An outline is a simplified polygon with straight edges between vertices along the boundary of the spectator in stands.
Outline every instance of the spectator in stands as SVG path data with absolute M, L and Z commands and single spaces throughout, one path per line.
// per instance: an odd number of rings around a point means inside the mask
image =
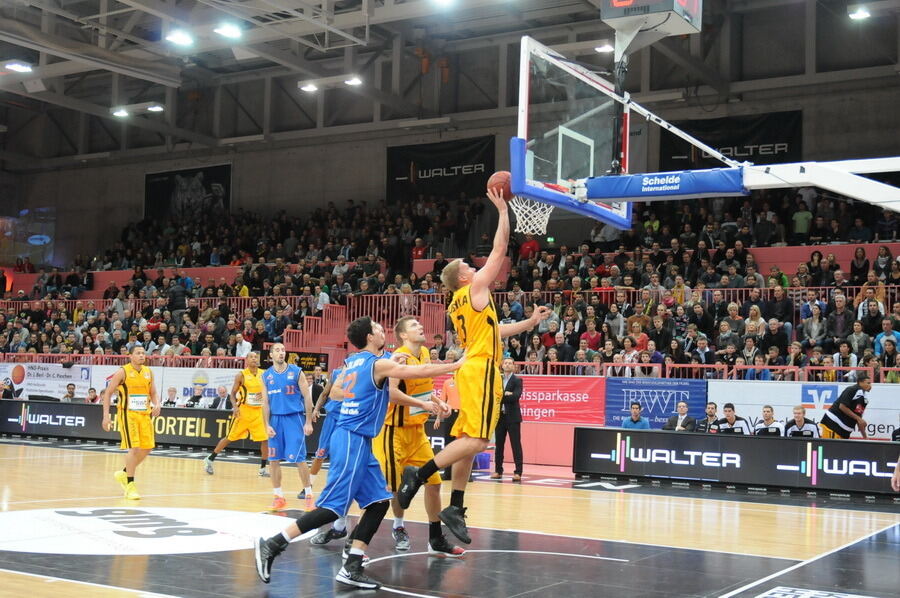
M 897 334 L 893 328 L 893 319 L 889 317 L 885 317 L 881 319 L 882 331 L 874 337 L 873 346 L 875 356 L 880 356 L 884 353 L 884 348 L 883 344 L 885 340 L 891 339 L 896 347 L 897 343 Z
M 874 237 L 872 230 L 869 227 L 865 225 L 863 219 L 857 216 L 854 221 L 854 225 L 847 230 L 847 241 L 851 243 L 871 243 Z
M 829 314 L 826 319 L 826 337 L 823 346 L 825 351 L 831 351 L 837 348 L 839 342 L 847 337 L 852 332 L 852 323 L 855 319 L 852 312 L 846 308 L 846 300 L 843 295 L 834 295 L 834 308 Z
M 897 362 L 898 353 L 897 348 L 897 341 L 892 337 L 883 339 L 883 352 L 878 360 L 879 363 L 884 367 L 895 367 Z
M 757 380 L 768 381 L 772 380 L 771 371 L 765 367 L 766 365 L 766 358 L 762 354 L 758 353 L 754 356 L 753 363 L 753 368 L 747 369 L 744 375 L 744 380 Z
M 639 353 L 639 365 L 634 368 L 633 376 L 639 378 L 653 378 L 660 377 L 660 368 L 651 362 L 651 352 L 644 350 Z

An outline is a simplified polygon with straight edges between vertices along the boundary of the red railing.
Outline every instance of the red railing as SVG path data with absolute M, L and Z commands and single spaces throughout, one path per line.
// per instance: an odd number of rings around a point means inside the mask
M 804 369 L 805 380 L 811 381 L 850 382 L 856 381 L 856 372 L 866 372 L 874 382 L 875 381 L 873 368 L 867 367 L 848 367 L 826 366 L 806 366 Z
M 736 365 L 732 367 L 729 378 L 740 380 L 761 380 L 761 372 L 768 372 L 768 375 L 763 374 L 762 377 L 769 380 L 778 381 L 796 381 L 801 380 L 801 368 L 794 366 L 774 366 L 764 365 L 760 366 L 750 365 Z
M 728 375 L 728 366 L 723 364 L 673 364 L 666 367 L 666 377 L 676 379 L 725 379 Z
M 71 354 L 6 353 L 0 355 L 0 360 L 9 363 L 32 363 L 55 364 L 96 365 L 123 365 L 129 362 L 129 355 Z M 146 364 L 153 366 L 178 367 L 233 368 L 243 368 L 244 358 L 224 356 L 169 356 L 147 355 Z
M 605 363 L 603 366 L 603 375 L 607 377 L 616 377 L 661 378 L 663 374 L 663 368 L 662 364 L 654 363 Z
M 879 378 L 879 382 L 886 383 L 900 383 L 900 368 L 881 368 Z

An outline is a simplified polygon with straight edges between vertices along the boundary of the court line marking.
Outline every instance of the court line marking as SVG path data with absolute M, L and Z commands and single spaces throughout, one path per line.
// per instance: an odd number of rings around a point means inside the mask
M 802 567 L 810 564 L 868 539 L 874 536 L 884 532 L 898 525 L 895 523 L 868 534 L 862 537 L 798 563 L 763 578 L 740 587 L 726 594 L 720 596 L 719 598 L 729 598 L 771 580 Z
M 0 568 L 0 573 L 6 573 L 42 579 L 47 583 L 66 582 L 93 587 L 126 591 L 130 592 L 142 598 L 180 598 L 174 595 L 162 594 L 120 586 L 109 585 L 59 577 L 55 576 L 18 571 Z
M 566 553 L 542 551 L 520 550 L 492 549 L 465 549 L 465 554 L 472 553 L 505 553 L 528 554 L 533 554 L 555 556 L 560 556 L 622 562 L 626 563 L 631 561 L 624 559 L 591 555 L 583 555 L 571 553 Z M 428 552 L 412 552 L 404 553 L 392 554 L 372 559 L 368 562 L 367 567 L 379 561 L 422 555 L 428 555 Z M 461 560 L 448 558 L 444 560 Z

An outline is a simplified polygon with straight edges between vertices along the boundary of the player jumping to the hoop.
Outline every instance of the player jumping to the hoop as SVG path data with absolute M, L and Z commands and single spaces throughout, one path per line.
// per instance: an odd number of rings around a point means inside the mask
M 498 210 L 499 219 L 492 250 L 483 267 L 478 271 L 459 259 L 453 261 L 442 270 L 441 281 L 453 294 L 448 313 L 466 356 L 466 361 L 454 376 L 460 399 L 459 416 L 450 433 L 457 438 L 435 457 L 420 468 L 405 467 L 397 497 L 401 507 L 406 509 L 419 488 L 437 471 L 452 464 L 452 491 L 450 505 L 441 511 L 440 518 L 458 539 L 467 544 L 471 542 L 465 521 L 464 493 L 471 471 L 473 456 L 485 450 L 498 422 L 502 392 L 500 365 L 503 355 L 501 339 L 533 329 L 543 319 L 549 317 L 549 308 L 536 306 L 531 317 L 520 322 L 500 325 L 490 288 L 498 276 L 506 256 L 510 232 L 509 209 L 501 194 L 488 189 L 488 197 Z

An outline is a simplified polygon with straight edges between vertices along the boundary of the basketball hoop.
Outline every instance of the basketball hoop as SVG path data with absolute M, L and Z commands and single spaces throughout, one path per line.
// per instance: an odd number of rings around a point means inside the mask
M 554 208 L 552 204 L 544 203 L 522 196 L 514 196 L 508 203 L 516 217 L 516 221 L 515 232 L 519 233 L 537 235 L 542 235 L 546 234 L 549 217 Z

